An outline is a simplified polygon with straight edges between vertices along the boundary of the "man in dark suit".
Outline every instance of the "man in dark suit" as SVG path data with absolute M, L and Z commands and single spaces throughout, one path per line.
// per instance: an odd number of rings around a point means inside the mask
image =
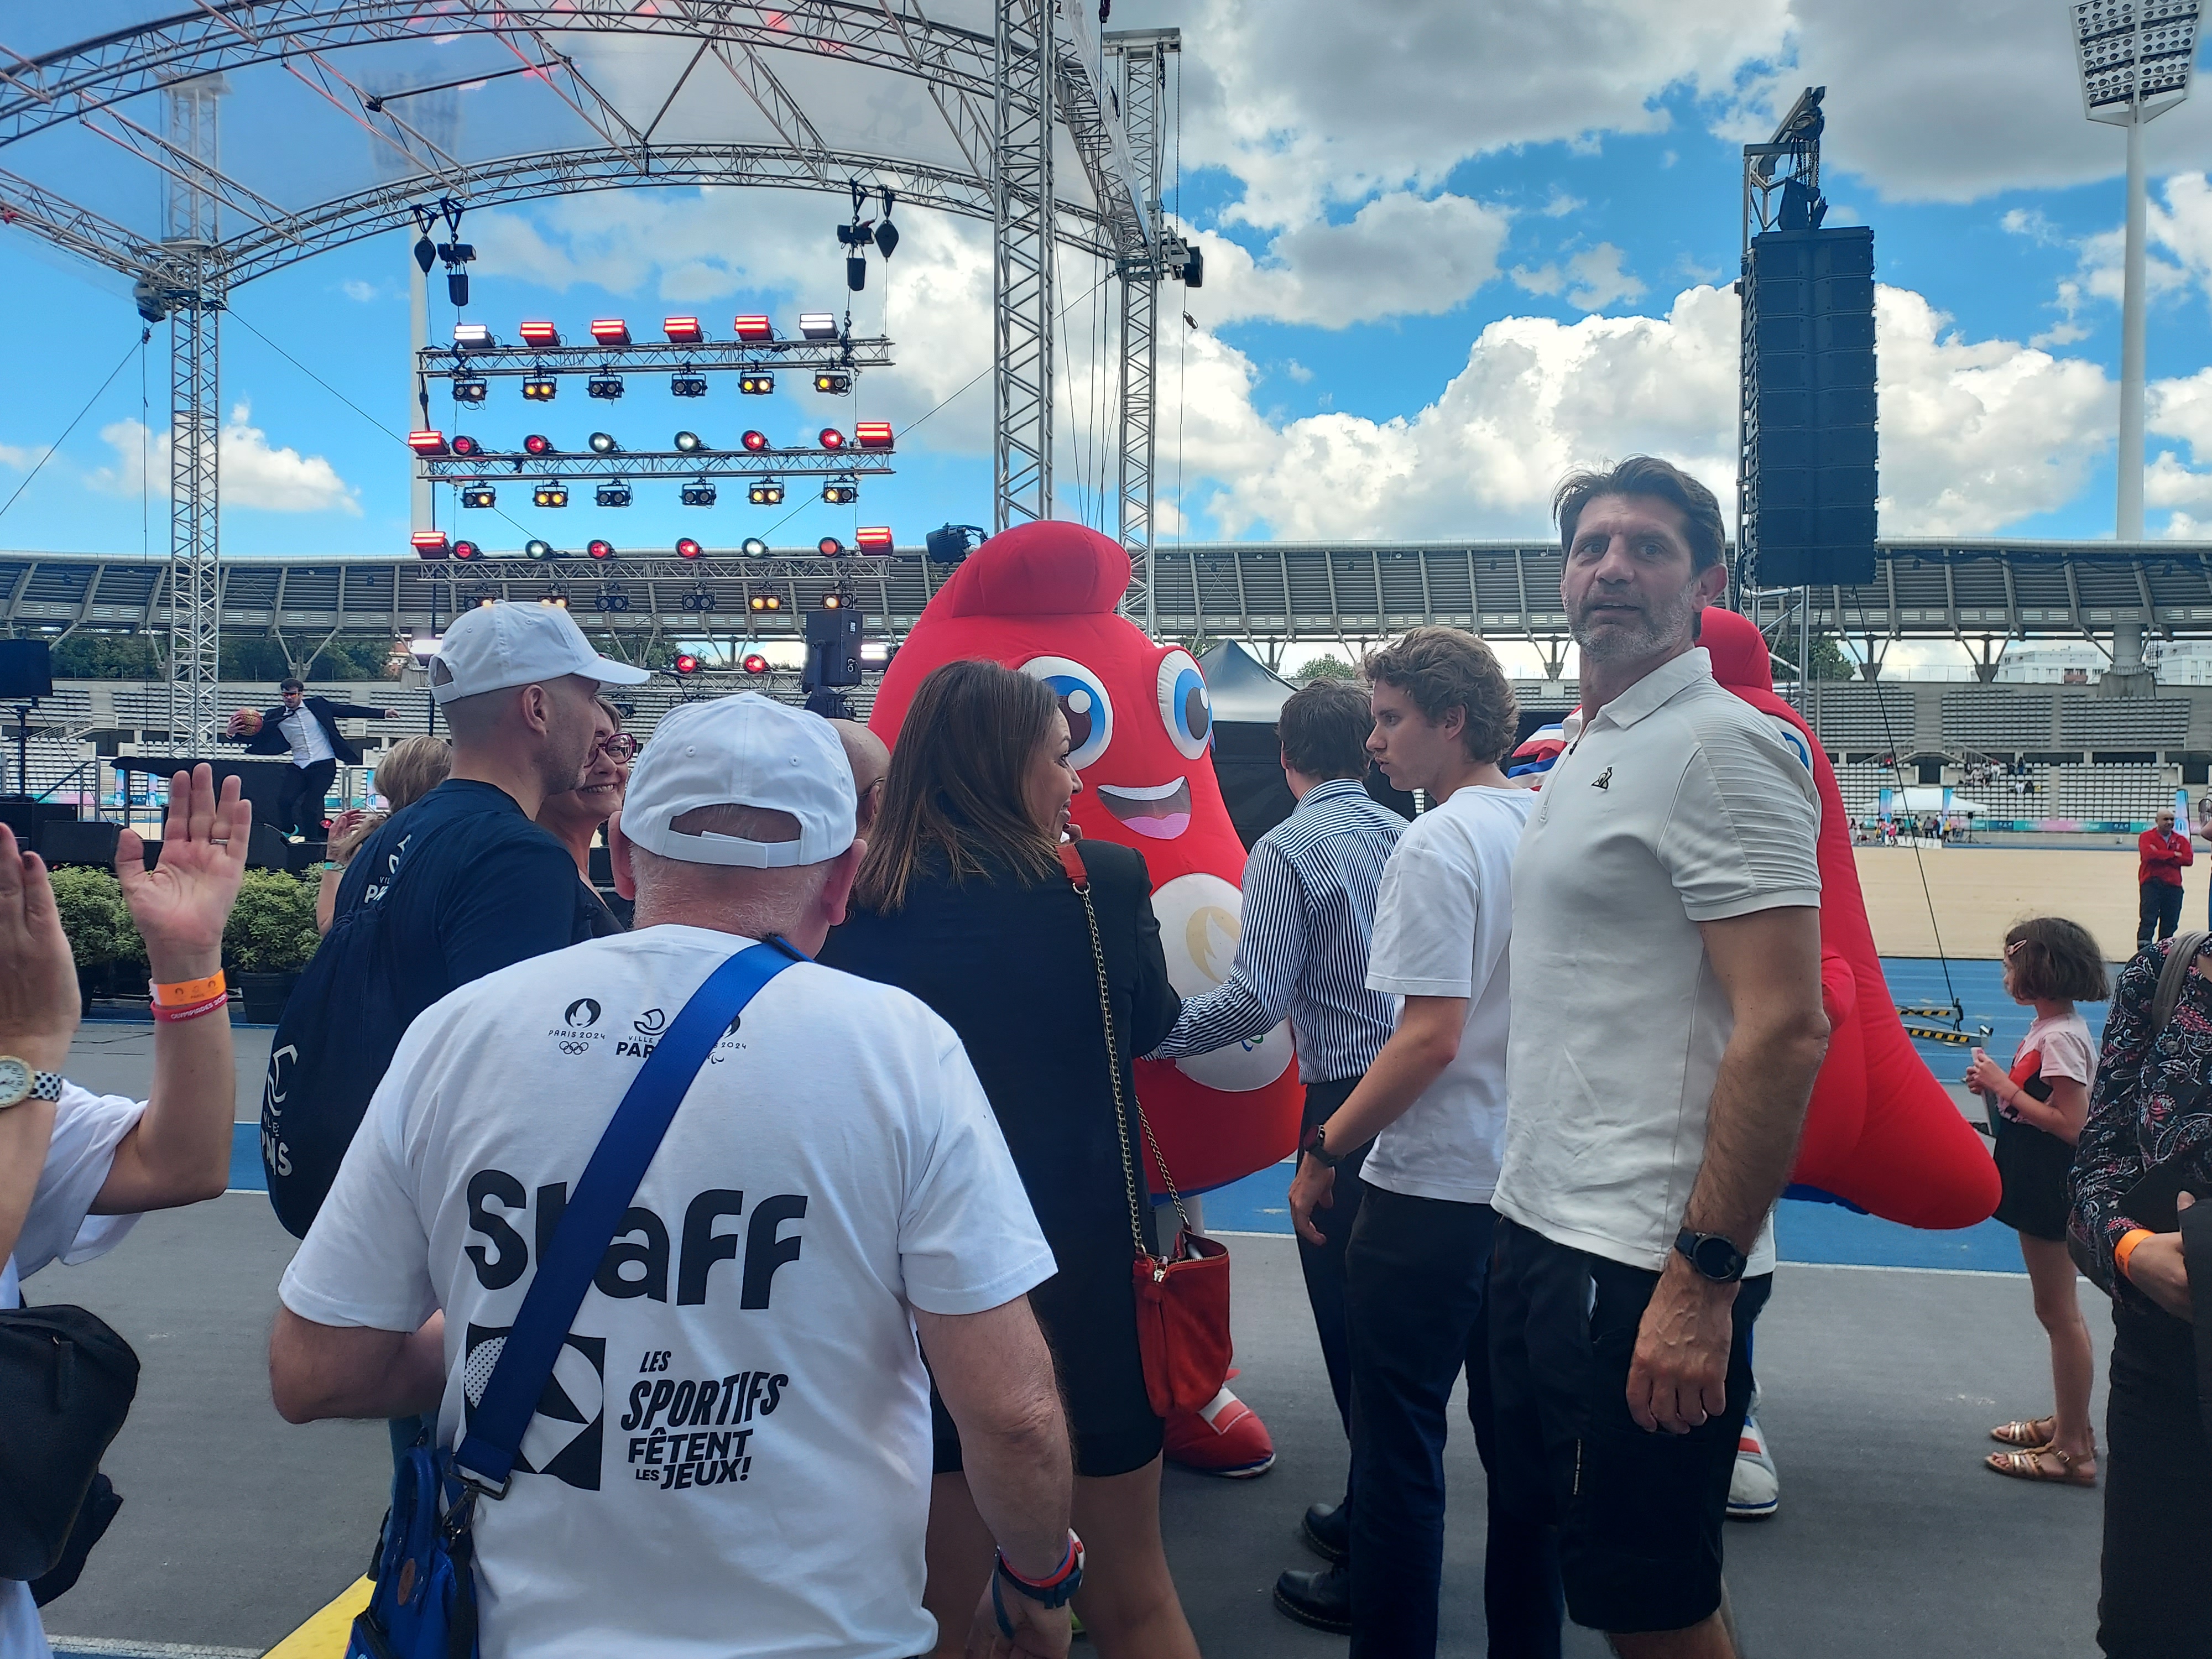
M 353 744 L 338 731 L 336 722 L 340 718 L 398 719 L 399 711 L 337 702 L 320 696 L 307 696 L 300 680 L 289 678 L 280 684 L 281 705 L 258 714 L 243 708 L 233 715 L 228 738 L 245 742 L 250 755 L 289 754 L 293 766 L 274 812 L 274 821 L 281 834 L 313 834 L 321 827 L 323 803 L 339 763 L 358 766 L 362 757 Z

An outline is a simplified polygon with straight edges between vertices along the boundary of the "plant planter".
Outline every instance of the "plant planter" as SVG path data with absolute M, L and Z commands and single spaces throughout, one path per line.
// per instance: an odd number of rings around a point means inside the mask
M 242 996 L 241 1020 L 248 1024 L 276 1024 L 300 975 L 295 970 L 274 973 L 240 973 L 234 976 Z

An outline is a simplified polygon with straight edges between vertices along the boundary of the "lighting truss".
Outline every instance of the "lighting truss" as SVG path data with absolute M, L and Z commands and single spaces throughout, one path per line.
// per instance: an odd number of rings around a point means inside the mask
M 891 367 L 893 344 L 886 337 L 851 340 L 788 339 L 686 342 L 635 341 L 617 349 L 587 343 L 546 349 L 526 345 L 430 346 L 418 353 L 421 372 L 432 378 L 536 375 L 544 377 L 563 373 L 614 374 L 627 371 L 692 374 L 702 371 L 755 371 L 765 374 L 781 368 L 811 376 L 817 373 L 854 374 L 866 368 Z
M 770 462 L 775 473 L 809 477 L 887 475 L 895 471 L 890 455 L 846 449 L 792 448 L 753 452 L 704 447 L 692 451 L 618 451 L 607 454 L 549 449 L 542 454 L 507 453 L 465 458 L 449 455 L 425 458 L 418 464 L 432 479 L 471 483 L 481 477 L 489 461 L 524 478 L 665 477 L 755 477 Z

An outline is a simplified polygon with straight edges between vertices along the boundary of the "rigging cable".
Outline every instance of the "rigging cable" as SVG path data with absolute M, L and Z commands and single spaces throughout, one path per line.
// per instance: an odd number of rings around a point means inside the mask
M 48 447 L 5 502 L 0 504 L 0 515 L 4 515 L 21 497 L 31 483 L 97 402 L 130 361 L 132 353 L 142 351 L 152 331 L 149 325 L 143 330 L 138 340 L 131 347 L 65 428 L 53 444 Z

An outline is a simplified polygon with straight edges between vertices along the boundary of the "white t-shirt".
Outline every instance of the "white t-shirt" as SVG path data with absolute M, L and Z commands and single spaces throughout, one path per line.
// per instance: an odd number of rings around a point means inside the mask
M 1399 996 L 1418 995 L 1468 998 L 1461 1041 L 1455 1059 L 1400 1118 L 1382 1131 L 1361 1170 L 1362 1181 L 1404 1194 L 1468 1203 L 1490 1202 L 1496 1187 L 1505 1129 L 1507 1036 L 1510 997 L 1507 954 L 1513 927 L 1511 873 L 1517 845 L 1536 797 L 1523 788 L 1469 786 L 1413 821 L 1389 859 L 1382 877 L 1367 980 L 1368 988 Z
M 2085 1019 L 2070 1006 L 2064 1012 L 2035 1018 L 2016 1048 L 2014 1065 L 2015 1072 L 2032 1053 L 2037 1056 L 2037 1069 L 2045 1080 L 2069 1079 L 2082 1084 L 2086 1089 L 2094 1086 L 2097 1053 Z
M 92 1260 L 114 1246 L 139 1218 L 136 1215 L 94 1217 L 88 1213 L 110 1172 L 117 1146 L 144 1113 L 145 1103 L 114 1096 L 100 1097 L 67 1082 L 57 1103 L 48 1152 L 14 1255 L 0 1269 L 0 1308 L 14 1309 L 22 1304 L 20 1280 L 58 1261 L 71 1266 Z M 28 1584 L 0 1578 L 0 1659 L 44 1659 L 50 1650 Z
M 1055 1267 L 981 1086 L 953 1030 L 911 994 L 810 963 L 787 968 L 755 997 L 689 1091 L 578 1314 L 505 1498 L 477 1507 L 476 1559 L 484 1657 L 811 1654 L 830 1659 L 908 1659 L 936 1640 L 921 1601 L 931 1458 L 928 1392 L 909 1308 L 959 1316 L 1000 1307 L 1051 1275 Z M 279 1293 L 294 1313 L 325 1325 L 410 1330 L 443 1307 L 448 1376 L 439 1436 L 455 1443 L 563 1204 L 647 1052 L 711 969 L 748 941 L 706 929 L 665 925 L 576 945 L 489 974 L 437 1002 L 410 1028 Z
M 287 714 L 280 720 L 280 728 L 291 748 L 293 764 L 302 769 L 320 760 L 335 758 L 335 752 L 318 719 L 304 704 Z
M 1663 1269 L 1703 1161 L 1710 1097 L 1735 1019 L 1705 953 L 1698 923 L 1820 902 L 1816 848 L 1819 804 L 1810 771 L 1766 718 L 1712 680 L 1707 652 L 1695 648 L 1655 670 L 1600 710 L 1547 775 L 1514 868 L 1510 1109 L 1496 1208 L 1555 1242 L 1647 1270 Z M 1770 1224 L 1750 1252 L 1749 1273 L 1769 1272 L 1775 1258 Z

